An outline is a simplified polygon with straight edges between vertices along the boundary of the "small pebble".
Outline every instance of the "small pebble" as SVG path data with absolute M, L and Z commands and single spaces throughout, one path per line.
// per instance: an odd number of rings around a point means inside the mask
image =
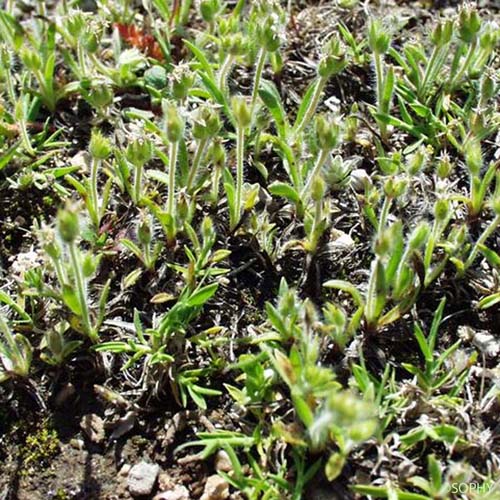
M 168 491 L 164 491 L 156 495 L 152 500 L 190 500 L 190 496 L 189 491 L 185 486 L 181 485 L 175 485 L 172 489 Z
M 133 466 L 128 473 L 127 484 L 130 493 L 134 496 L 141 496 L 150 495 L 153 489 L 160 471 L 160 467 L 158 465 L 145 462 L 141 462 Z
M 226 480 L 221 477 L 217 475 L 212 475 L 207 479 L 202 497 L 201 496 L 200 500 L 226 500 L 229 496 L 229 485 Z
M 217 454 L 215 458 L 215 467 L 216 471 L 220 471 L 230 473 L 233 469 L 229 456 L 224 450 L 220 450 Z

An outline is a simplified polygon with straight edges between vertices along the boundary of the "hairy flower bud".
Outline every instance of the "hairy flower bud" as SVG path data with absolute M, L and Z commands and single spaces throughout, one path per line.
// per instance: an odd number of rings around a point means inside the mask
M 324 115 L 318 115 L 316 118 L 316 133 L 319 145 L 322 150 L 332 150 L 337 146 L 340 132 L 340 126 L 332 120 L 330 120 Z
M 94 158 L 99 160 L 103 160 L 109 157 L 112 151 L 111 142 L 107 138 L 103 136 L 99 129 L 93 129 L 91 135 L 89 146 L 89 152 Z
M 207 155 L 211 160 L 212 164 L 217 168 L 224 168 L 226 161 L 226 152 L 224 147 L 220 140 L 214 140 L 209 149 Z
M 194 75 L 188 65 L 184 64 L 178 66 L 172 71 L 171 75 L 172 97 L 177 100 L 182 101 L 187 97 L 188 93 L 192 86 L 194 82 Z
M 221 127 L 221 123 L 218 112 L 212 107 L 206 106 L 202 106 L 196 111 L 192 128 L 193 137 L 199 140 L 201 139 L 205 139 L 216 136 Z
M 182 137 L 184 129 L 184 125 L 179 115 L 177 107 L 174 104 L 166 102 L 164 105 L 165 123 L 167 139 L 171 142 L 178 142 Z
M 450 213 L 450 203 L 448 199 L 439 199 L 435 202 L 434 209 L 434 215 L 437 221 L 442 222 L 444 222 L 448 217 Z
M 213 22 L 216 16 L 221 10 L 221 4 L 220 0 L 201 0 L 199 3 L 199 8 L 200 14 L 204 21 L 209 23 Z
M 453 23 L 451 20 L 447 20 L 441 23 L 441 21 L 437 23 L 431 35 L 431 39 L 434 45 L 438 47 L 442 47 L 450 42 L 453 34 Z
M 64 242 L 69 243 L 73 243 L 78 236 L 80 231 L 78 214 L 75 209 L 71 208 L 67 208 L 59 211 L 58 216 L 58 231 L 61 238 Z
M 458 18 L 458 30 L 460 39 L 466 43 L 470 43 L 474 41 L 481 27 L 481 20 L 476 8 L 471 4 L 465 4 L 460 10 Z
M 251 115 L 250 109 L 245 98 L 241 96 L 234 96 L 231 101 L 233 113 L 235 117 L 237 124 L 241 127 L 245 128 L 250 125 L 252 116 Z
M 323 50 L 323 55 L 318 66 L 318 75 L 321 77 L 330 77 L 341 72 L 347 65 L 347 60 L 344 48 L 339 38 L 335 36 L 327 43 Z
M 424 245 L 430 233 L 430 227 L 427 221 L 423 221 L 416 226 L 412 232 L 409 238 L 409 245 L 412 250 L 416 250 Z
M 126 151 L 127 160 L 135 166 L 142 166 L 148 162 L 152 158 L 153 147 L 151 141 L 148 139 L 140 138 L 142 139 L 136 139 L 128 144 Z
M 482 151 L 480 142 L 477 138 L 473 138 L 467 142 L 464 149 L 465 157 L 466 164 L 472 175 L 479 175 L 483 162 Z
M 139 241 L 142 245 L 147 246 L 151 243 L 152 239 L 152 235 L 151 220 L 149 216 L 145 214 L 143 214 L 137 230 L 137 236 Z
M 391 37 L 386 31 L 381 22 L 377 19 L 373 19 L 369 24 L 368 37 L 368 44 L 371 51 L 376 54 L 380 55 L 385 54 L 388 50 L 390 46 Z
M 321 175 L 317 175 L 312 179 L 311 190 L 311 197 L 314 202 L 319 202 L 324 198 L 326 191 L 326 184 Z

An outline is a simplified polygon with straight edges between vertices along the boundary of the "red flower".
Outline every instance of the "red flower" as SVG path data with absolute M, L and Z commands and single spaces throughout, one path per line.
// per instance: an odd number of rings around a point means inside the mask
M 129 25 L 117 23 L 115 25 L 122 39 L 131 46 L 136 48 L 148 56 L 161 61 L 164 59 L 161 49 L 158 43 L 152 35 L 146 33 L 134 25 Z

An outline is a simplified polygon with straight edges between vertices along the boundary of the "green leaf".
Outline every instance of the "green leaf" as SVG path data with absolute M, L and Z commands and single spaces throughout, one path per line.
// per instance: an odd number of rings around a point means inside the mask
M 274 83 L 262 78 L 259 89 L 259 95 L 265 105 L 269 110 L 275 122 L 277 131 L 280 138 L 286 138 L 288 125 L 286 112 L 285 111 L 278 91 Z
M 71 311 L 78 316 L 82 315 L 81 305 L 79 301 L 76 293 L 74 289 L 71 285 L 65 284 L 62 289 L 62 297 L 64 302 Z
M 316 88 L 320 83 L 320 78 L 317 78 L 311 82 L 309 86 L 304 95 L 298 110 L 296 119 L 294 125 L 294 129 L 300 124 L 306 113 Z
M 491 307 L 499 303 L 500 303 L 500 292 L 487 296 L 483 298 L 479 301 L 478 305 L 480 309 L 486 309 Z
M 419 325 L 415 323 L 414 330 L 414 334 L 416 338 L 419 345 L 421 351 L 427 363 L 433 362 L 433 352 L 429 348 L 427 341 L 423 332 Z
M 215 79 L 215 75 L 212 66 L 204 55 L 203 51 L 199 48 L 193 43 L 185 39 L 184 38 L 183 44 L 188 47 L 195 57 L 200 64 L 202 68 L 211 80 L 214 81 Z
M 432 486 L 435 491 L 439 491 L 442 485 L 442 470 L 441 465 L 434 455 L 428 455 L 428 469 L 430 477 L 432 482 Z
M 325 474 L 327 478 L 330 482 L 336 479 L 341 473 L 345 464 L 346 460 L 345 456 L 342 454 L 337 452 L 330 455 L 330 456 L 325 466 Z
M 268 187 L 268 191 L 273 195 L 281 197 L 286 199 L 296 204 L 300 203 L 301 199 L 299 193 L 291 186 L 283 182 L 275 181 Z
M 294 405 L 296 411 L 298 416 L 304 425 L 308 428 L 312 426 L 314 422 L 314 415 L 311 409 L 307 403 L 300 395 L 296 394 L 294 395 L 292 389 L 292 398 Z
M 198 289 L 190 296 L 187 302 L 188 306 L 192 307 L 204 305 L 216 292 L 218 287 L 218 283 L 213 283 Z
M 361 294 L 353 284 L 347 281 L 341 280 L 330 280 L 322 284 L 328 288 L 334 288 L 349 293 L 352 297 L 355 302 L 358 306 L 364 306 L 364 301 Z
M 200 71 L 198 74 L 207 90 L 215 101 L 217 103 L 222 106 L 223 110 L 225 114 L 233 125 L 235 127 L 235 123 L 233 115 L 230 110 L 228 103 L 223 93 L 219 88 L 215 82 L 214 79 L 205 73 Z

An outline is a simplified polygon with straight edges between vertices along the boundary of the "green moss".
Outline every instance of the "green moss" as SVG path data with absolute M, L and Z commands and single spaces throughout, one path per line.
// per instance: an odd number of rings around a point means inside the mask
M 66 500 L 70 498 L 69 496 L 63 488 L 59 488 L 55 493 L 52 498 L 55 500 Z
M 36 466 L 40 466 L 44 467 L 48 465 L 49 460 L 59 453 L 59 441 L 57 431 L 53 429 L 49 429 L 45 423 L 40 428 L 26 437 L 25 444 L 21 451 L 23 459 L 23 464 L 25 468 Z

